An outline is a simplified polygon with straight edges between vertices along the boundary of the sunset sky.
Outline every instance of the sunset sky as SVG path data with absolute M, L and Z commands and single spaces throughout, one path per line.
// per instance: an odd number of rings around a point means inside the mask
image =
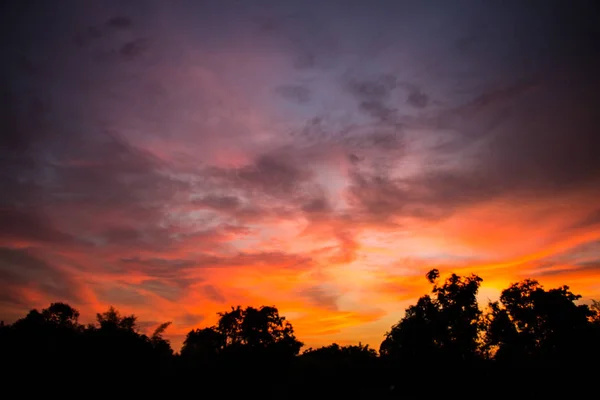
M 511 282 L 530 277 L 549 287 L 567 284 L 587 302 L 600 298 L 600 24 L 595 1 L 201 1 L 10 1 L 0 5 L 0 40 L 3 50 L 0 101 L 0 319 L 10 322 L 54 301 L 64 301 L 79 309 L 86 324 L 111 304 L 124 313 L 135 313 L 146 331 L 165 321 L 174 321 L 167 333 L 177 351 L 189 329 L 213 325 L 217 313 L 235 305 L 274 305 L 294 324 L 298 338 L 310 346 L 364 342 L 378 348 L 385 332 L 402 317 L 405 308 L 430 289 L 423 275 L 433 267 L 446 273 L 479 274 L 484 280 L 480 296 L 483 305 Z

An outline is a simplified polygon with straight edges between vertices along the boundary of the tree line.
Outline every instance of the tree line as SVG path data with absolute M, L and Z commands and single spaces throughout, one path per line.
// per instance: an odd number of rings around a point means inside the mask
M 15 384 L 25 377 L 31 382 L 51 377 L 64 387 L 87 383 L 88 387 L 106 390 L 106 382 L 110 382 L 116 396 L 125 388 L 151 392 L 162 389 L 191 391 L 210 398 L 212 393 L 223 398 L 256 397 L 285 399 L 333 396 L 343 398 L 428 398 L 453 393 L 464 398 L 478 398 L 491 389 L 497 394 L 540 395 L 541 391 L 571 390 L 589 371 L 597 376 L 600 351 L 600 304 L 594 301 L 590 306 L 576 302 L 581 298 L 565 286 L 547 290 L 536 281 L 528 279 L 513 284 L 501 292 L 499 300 L 481 307 L 476 299 L 482 280 L 478 275 L 460 276 L 453 274 L 442 281 L 438 270 L 433 269 L 425 276 L 433 288 L 407 309 L 403 318 L 386 333 L 378 351 L 363 344 L 344 346 L 336 344 L 302 351 L 303 343 L 296 338 L 292 324 L 274 307 L 236 307 L 218 314 L 218 322 L 214 326 L 190 330 L 179 353 L 175 353 L 163 335 L 171 323 L 163 323 L 150 335 L 142 334 L 135 315 L 123 315 L 112 307 L 96 316 L 96 323 L 87 325 L 79 324 L 79 312 L 68 304 L 57 302 L 40 311 L 34 309 L 14 324 L 0 324 L 0 360 L 6 381 Z

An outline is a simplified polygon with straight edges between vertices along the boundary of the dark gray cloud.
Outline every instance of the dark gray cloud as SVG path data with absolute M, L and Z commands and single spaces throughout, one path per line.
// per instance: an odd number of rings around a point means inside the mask
M 299 185 L 306 182 L 312 177 L 312 173 L 302 166 L 302 161 L 294 159 L 294 152 L 286 154 L 283 150 L 281 153 L 273 153 L 261 155 L 250 165 L 244 167 L 236 171 L 236 175 L 238 182 L 249 190 L 257 190 L 263 193 L 273 195 L 289 195 L 298 189 Z
M 429 102 L 429 96 L 426 94 L 417 89 L 417 90 L 412 91 L 408 94 L 406 102 L 416 108 L 426 108 Z
M 146 38 L 139 38 L 134 40 L 127 42 L 122 45 L 119 50 L 119 54 L 123 56 L 126 59 L 133 59 L 138 57 L 147 51 L 149 44 L 149 40 Z
M 400 87 L 398 80 L 395 76 L 388 74 L 382 74 L 382 75 L 366 78 L 359 79 L 355 78 L 349 79 L 346 84 L 346 88 L 350 95 L 358 101 L 358 109 L 376 121 L 381 126 L 388 130 L 391 128 L 396 129 L 401 128 L 401 114 L 399 111 L 399 103 L 394 93 L 396 89 Z
M 388 98 L 394 89 L 396 89 L 398 85 L 397 78 L 392 75 L 385 75 L 376 76 L 371 78 L 355 79 L 350 79 L 347 84 L 349 92 L 356 97 L 363 100 L 379 100 Z
M 401 127 L 382 125 L 375 125 L 355 135 L 348 135 L 342 139 L 342 143 L 348 150 L 352 151 L 367 150 L 376 157 L 378 152 L 380 157 L 390 152 L 397 153 L 402 153 L 405 148 L 404 132 Z
M 193 200 L 193 204 L 203 206 L 214 209 L 218 210 L 227 211 L 231 211 L 236 209 L 241 206 L 241 202 L 239 198 L 234 196 L 228 195 L 219 196 L 215 195 L 208 195 L 201 198 Z
M 386 106 L 381 102 L 376 100 L 372 100 L 368 101 L 364 101 L 360 103 L 360 109 L 370 115 L 375 119 L 385 122 L 390 121 L 396 116 L 396 110 L 390 108 Z
M 311 97 L 311 93 L 308 87 L 301 85 L 283 85 L 276 88 L 276 92 L 286 99 L 296 103 L 303 104 L 309 102 Z
M 307 140 L 317 142 L 324 140 L 330 139 L 336 133 L 331 129 L 329 129 L 327 122 L 322 116 L 316 116 L 305 122 L 304 126 L 297 132 L 293 132 L 291 135 L 299 139 Z
M 327 199 L 323 195 L 318 197 L 314 198 L 309 201 L 302 206 L 303 211 L 310 214 L 315 213 L 321 213 L 326 212 L 331 210 L 331 207 Z
M 358 163 L 361 161 L 361 158 L 355 154 L 349 154 L 348 157 L 349 161 L 353 164 L 357 164 Z
M 377 217 L 391 217 L 404 216 L 428 219 L 440 219 L 449 216 L 458 208 L 481 202 L 503 194 L 502 187 L 495 187 L 486 184 L 486 177 L 482 175 L 465 175 L 459 172 L 437 171 L 429 174 L 406 179 L 393 179 L 382 175 L 354 172 L 351 177 L 352 184 L 349 190 L 350 200 L 358 213 L 364 213 Z

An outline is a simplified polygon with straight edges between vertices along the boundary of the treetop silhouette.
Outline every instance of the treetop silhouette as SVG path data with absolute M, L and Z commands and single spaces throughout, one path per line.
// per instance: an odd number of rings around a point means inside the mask
M 141 333 L 136 315 L 124 315 L 112 307 L 96 316 L 96 323 L 85 326 L 79 323 L 80 313 L 68 304 L 57 302 L 40 311 L 34 310 L 12 324 L 0 324 L 0 358 L 14 377 L 27 376 L 33 379 L 57 375 L 86 380 L 102 379 L 132 385 L 134 381 L 149 388 L 172 387 L 193 390 L 197 382 L 221 392 L 224 398 L 256 397 L 279 398 L 283 392 L 290 398 L 301 399 L 318 396 L 352 398 L 382 398 L 419 396 L 423 387 L 411 383 L 423 378 L 426 370 L 438 384 L 427 388 L 430 395 L 444 395 L 444 388 L 454 385 L 466 376 L 470 378 L 469 390 L 459 392 L 462 398 L 480 398 L 483 386 L 492 380 L 506 382 L 495 392 L 513 395 L 522 385 L 531 386 L 536 371 L 544 369 L 545 386 L 534 386 L 538 395 L 543 388 L 550 393 L 576 380 L 564 371 L 573 371 L 574 366 L 595 365 L 600 354 L 600 303 L 580 304 L 581 297 L 565 286 L 547 290 L 535 280 L 528 279 L 512 284 L 502 292 L 498 301 L 490 302 L 484 311 L 479 307 L 477 296 L 482 280 L 478 275 L 460 276 L 452 273 L 443 281 L 437 268 L 425 275 L 432 289 L 406 309 L 404 317 L 385 334 L 378 353 L 367 345 L 340 345 L 336 343 L 318 348 L 309 348 L 300 354 L 303 343 L 296 338 L 292 324 L 273 306 L 234 308 L 219 314 L 215 326 L 193 329 L 187 334 L 180 353 L 174 353 L 168 340 L 163 337 L 171 322 L 161 323 L 150 336 Z M 529 373 L 515 375 L 513 370 L 527 368 Z

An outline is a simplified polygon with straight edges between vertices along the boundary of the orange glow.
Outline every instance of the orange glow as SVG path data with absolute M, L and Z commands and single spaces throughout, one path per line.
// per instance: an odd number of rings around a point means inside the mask
M 484 278 L 481 296 L 482 306 L 511 283 L 528 277 L 537 279 L 547 287 L 567 284 L 587 300 L 600 295 L 600 268 L 581 269 L 576 266 L 579 261 L 576 251 L 571 261 L 543 262 L 561 254 L 567 254 L 578 246 L 600 240 L 598 228 L 575 232 L 566 237 L 560 237 L 560 222 L 569 219 L 561 213 L 545 223 L 543 230 L 521 225 L 518 214 L 514 220 L 493 221 L 500 208 L 495 206 L 487 210 L 467 211 L 438 226 L 437 232 L 446 232 L 449 237 L 440 236 L 431 229 L 422 229 L 424 237 L 416 234 L 400 237 L 391 233 L 390 238 L 367 226 L 358 229 L 349 224 L 345 234 L 329 236 L 329 242 L 323 242 L 332 231 L 315 220 L 308 231 L 301 220 L 276 220 L 264 230 L 259 251 L 233 252 L 201 266 L 187 268 L 175 277 L 189 282 L 184 286 L 168 279 L 162 282 L 132 263 L 120 271 L 104 271 L 103 264 L 121 262 L 109 251 L 91 259 L 86 252 L 67 248 L 60 252 L 60 261 L 53 264 L 75 284 L 82 304 L 76 304 L 87 320 L 111 304 L 127 313 L 134 313 L 143 321 L 175 321 L 169 332 L 176 349 L 189 329 L 214 323 L 217 312 L 227 310 L 230 305 L 276 305 L 293 323 L 300 338 L 313 347 L 335 341 L 343 343 L 361 340 L 377 348 L 382 335 L 401 317 L 403 309 L 430 289 L 423 276 L 430 268 L 439 268 L 444 276 L 451 272 L 462 274 L 476 273 Z M 36 283 L 14 289 L 27 303 L 40 307 L 58 299 L 45 293 Z M 178 244 L 169 255 L 161 254 L 164 260 L 192 259 L 196 241 L 191 239 Z M 435 253 L 456 251 L 467 248 L 469 257 L 452 259 Z M 513 257 L 503 257 L 502 251 L 490 251 L 502 248 L 510 237 L 519 246 L 508 252 Z M 16 249 L 27 248 L 30 244 L 16 241 L 3 244 Z M 224 243 L 246 236 L 232 233 L 217 242 Z M 153 251 L 136 253 L 140 259 L 152 259 Z M 293 250 L 296 255 L 280 252 L 279 249 Z M 164 294 L 173 291 L 175 298 Z
M 549 287 L 566 284 L 586 302 L 600 298 L 600 169 L 596 80 L 599 75 L 580 50 L 561 39 L 555 52 L 543 34 L 529 35 L 530 23 L 516 36 L 511 13 L 489 12 L 491 31 L 480 32 L 478 11 L 450 13 L 444 7 L 403 10 L 362 10 L 360 5 L 339 11 L 315 1 L 314 13 L 302 2 L 276 2 L 278 7 L 226 7 L 189 4 L 186 8 L 149 6 L 141 14 L 131 9 L 132 30 L 115 31 L 101 22 L 103 14 L 36 34 L 29 32 L 31 17 L 10 26 L 20 32 L 7 77 L 6 102 L 16 106 L 1 114 L 3 124 L 13 129 L 0 147 L 0 294 L 0 319 L 12 321 L 57 300 L 77 307 L 85 324 L 112 304 L 123 314 L 137 314 L 144 331 L 171 320 L 167 333 L 177 351 L 189 330 L 215 323 L 218 313 L 232 306 L 273 305 L 292 322 L 299 339 L 308 346 L 361 341 L 377 349 L 386 331 L 402 317 L 405 308 L 431 289 L 424 274 L 434 267 L 447 274 L 476 274 L 484 278 L 480 295 L 482 307 L 511 283 L 530 277 Z M 79 48 L 66 40 L 86 29 L 101 32 Z M 121 50 L 134 38 L 148 38 L 148 46 L 130 54 Z M 267 29 L 258 22 L 266 15 L 277 23 Z M 88 15 L 84 7 L 65 16 Z M 515 66 L 526 65 L 527 74 L 515 73 Z M 555 27 L 553 20 L 538 26 Z

